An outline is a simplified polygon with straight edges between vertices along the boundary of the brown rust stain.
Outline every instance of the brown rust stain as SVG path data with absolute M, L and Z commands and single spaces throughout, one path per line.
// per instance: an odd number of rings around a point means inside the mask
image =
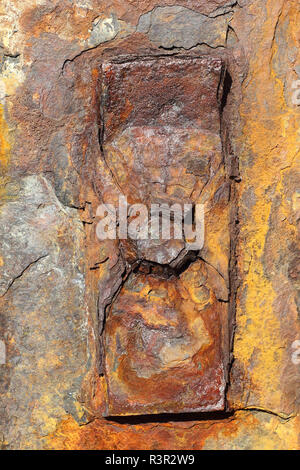
M 44 33 L 55 34 L 63 38 L 75 39 L 87 39 L 92 22 L 95 17 L 95 13 L 93 10 L 86 8 L 76 8 L 76 6 L 70 6 L 60 2 L 55 5 L 40 5 L 25 10 L 20 19 L 20 23 L 24 32 L 31 35 L 31 37 L 38 37 Z

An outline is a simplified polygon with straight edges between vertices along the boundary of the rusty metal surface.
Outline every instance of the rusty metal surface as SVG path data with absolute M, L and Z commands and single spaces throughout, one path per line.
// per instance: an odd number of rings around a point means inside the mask
M 135 274 L 126 283 L 121 293 L 111 309 L 106 328 L 105 342 L 106 358 L 106 373 L 108 388 L 108 415 L 168 413 L 220 410 L 224 409 L 224 394 L 225 382 L 221 343 L 222 331 L 222 321 L 226 314 L 226 305 L 217 301 L 212 288 L 211 277 L 204 262 L 198 261 L 192 265 L 177 279 L 163 280 L 141 274 Z
M 153 241 L 122 243 L 127 262 L 142 262 L 137 272 L 132 272 L 109 308 L 103 337 L 107 391 L 106 415 L 123 415 L 211 411 L 224 410 L 226 378 L 224 335 L 226 328 L 228 304 L 217 300 L 228 295 L 226 283 L 217 270 L 196 256 L 178 268 L 177 260 L 188 259 L 190 253 L 186 252 L 184 240 Z M 222 200 L 224 179 L 222 171 L 222 147 L 220 135 L 220 100 L 223 66 L 220 58 L 204 56 L 199 58 L 178 58 L 150 59 L 104 64 L 102 69 L 101 130 L 103 156 L 121 193 L 126 195 L 130 203 L 142 202 L 147 205 L 157 202 L 205 203 L 208 211 Z M 218 209 L 222 219 L 229 201 L 225 198 Z M 221 251 L 227 260 L 225 251 L 220 243 L 216 250 Z M 227 218 L 222 220 L 228 233 Z M 156 263 L 154 267 L 147 268 L 147 263 Z
M 221 147 L 220 134 L 220 121 L 218 95 L 222 66 L 220 58 L 206 56 L 199 58 L 171 58 L 140 60 L 122 63 L 108 63 L 103 66 L 102 113 L 102 137 L 105 159 L 111 170 L 120 189 L 133 203 L 155 201 L 158 197 L 180 198 L 182 202 L 195 199 L 208 180 L 211 172 L 220 162 Z

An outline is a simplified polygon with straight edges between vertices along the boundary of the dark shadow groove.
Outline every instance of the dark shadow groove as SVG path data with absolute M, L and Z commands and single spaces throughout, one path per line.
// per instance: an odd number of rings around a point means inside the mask
M 216 421 L 225 420 L 233 417 L 234 413 L 233 411 L 228 412 L 221 411 L 219 412 L 177 413 L 171 413 L 159 414 L 155 415 L 121 416 L 115 416 L 105 417 L 105 420 L 119 424 L 130 425 L 135 425 L 151 423 L 159 423 L 182 422 L 195 422 Z
M 231 76 L 227 70 L 226 69 L 225 73 L 223 85 L 223 92 L 220 105 L 220 113 L 222 117 L 223 111 L 227 103 L 227 99 L 231 89 L 232 85 L 232 80 Z
M 156 262 L 145 260 L 147 259 L 137 260 L 136 265 L 132 268 L 132 272 L 136 273 L 140 272 L 147 275 L 150 275 L 164 279 L 171 279 L 172 277 L 179 278 L 182 273 L 188 269 L 190 265 L 194 263 L 198 258 L 199 251 L 188 251 L 181 261 L 180 261 L 176 267 L 173 267 L 169 264 L 163 264 Z

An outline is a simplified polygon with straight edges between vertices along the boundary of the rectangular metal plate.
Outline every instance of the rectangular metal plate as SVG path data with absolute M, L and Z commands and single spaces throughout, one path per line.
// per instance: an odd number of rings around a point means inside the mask
M 212 236 L 215 246 L 206 241 L 200 258 L 166 278 L 161 277 L 158 272 L 135 272 L 130 275 L 108 311 L 104 334 L 105 372 L 107 387 L 107 415 L 125 415 L 211 411 L 223 410 L 225 406 L 226 366 L 227 351 L 224 345 L 228 318 L 228 304 L 222 300 L 228 299 L 228 287 L 225 273 L 228 268 L 228 198 L 224 197 L 225 174 L 220 133 L 220 106 L 218 97 L 222 90 L 222 61 L 215 57 L 206 56 L 198 58 L 165 58 L 128 61 L 124 63 L 105 63 L 102 68 L 102 139 L 103 153 L 118 186 L 127 197 L 130 203 L 151 203 L 163 198 L 184 202 L 205 203 L 209 221 L 217 217 Z M 136 246 L 137 258 L 154 263 L 173 266 L 182 247 L 178 245 L 151 246 L 151 240 L 146 247 Z M 208 229 L 214 226 L 208 221 Z M 214 258 L 220 252 L 219 260 Z

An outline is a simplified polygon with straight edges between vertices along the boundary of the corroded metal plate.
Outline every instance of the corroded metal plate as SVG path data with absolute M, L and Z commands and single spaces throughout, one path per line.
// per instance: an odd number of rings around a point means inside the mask
M 105 333 L 106 373 L 108 392 L 107 415 L 146 414 L 167 412 L 171 413 L 201 411 L 223 410 L 225 385 L 224 370 L 222 359 L 222 320 L 226 315 L 227 305 L 216 300 L 213 288 L 213 269 L 206 266 L 204 262 L 198 261 L 192 265 L 177 279 L 164 280 L 140 274 L 133 274 L 126 283 L 110 311 Z
M 118 187 L 131 203 L 143 203 L 148 205 L 161 199 L 196 203 L 200 201 L 206 205 L 210 220 L 218 219 L 213 232 L 218 244 L 215 251 L 221 253 L 221 266 L 226 269 L 228 232 L 225 238 L 228 200 L 223 197 L 225 181 L 220 133 L 220 95 L 222 88 L 222 61 L 215 57 L 206 56 L 199 58 L 164 58 L 152 60 L 141 60 L 104 64 L 102 69 L 101 130 L 103 154 Z M 108 310 L 103 339 L 107 400 L 106 415 L 125 415 L 213 411 L 224 410 L 225 404 L 226 370 L 227 353 L 225 343 L 228 315 L 228 304 L 220 301 L 228 298 L 228 287 L 225 280 L 226 276 L 205 261 L 198 259 L 179 272 L 175 271 L 164 278 L 158 273 L 136 272 L 130 275 Z M 134 251 L 137 261 L 160 263 L 163 258 L 165 266 L 171 266 L 184 248 L 180 241 L 174 249 L 172 240 L 163 246 L 168 256 L 162 256 L 162 247 L 148 239 L 146 246 L 137 245 Z M 221 220 L 222 232 L 216 234 Z M 211 247 L 204 247 L 209 256 Z

